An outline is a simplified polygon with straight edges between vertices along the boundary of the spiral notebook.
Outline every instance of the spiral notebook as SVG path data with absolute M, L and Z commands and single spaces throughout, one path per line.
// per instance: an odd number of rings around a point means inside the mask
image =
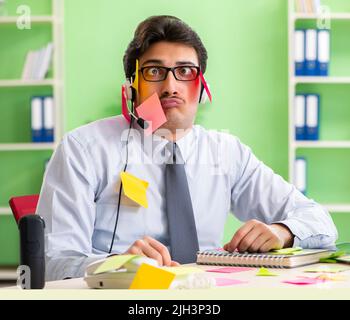
M 304 249 L 290 254 L 277 254 L 273 252 L 261 253 L 243 253 L 235 252 L 231 253 L 223 250 L 211 250 L 199 251 L 197 254 L 197 264 L 216 265 L 244 266 L 261 267 L 286 268 L 290 268 L 307 265 L 319 262 L 319 259 L 329 256 L 332 251 L 325 249 Z

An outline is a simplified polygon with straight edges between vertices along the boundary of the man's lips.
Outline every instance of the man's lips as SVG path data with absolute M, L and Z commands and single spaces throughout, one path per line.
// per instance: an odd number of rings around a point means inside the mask
M 161 104 L 164 109 L 173 108 L 173 107 L 177 107 L 184 102 L 183 101 L 183 100 L 179 98 L 162 98 L 161 100 Z

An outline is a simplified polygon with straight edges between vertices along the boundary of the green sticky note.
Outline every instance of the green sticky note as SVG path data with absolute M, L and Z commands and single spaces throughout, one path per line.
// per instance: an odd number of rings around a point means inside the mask
M 289 248 L 277 249 L 273 250 L 270 252 L 268 252 L 272 254 L 287 255 L 292 255 L 300 253 L 301 250 L 302 252 L 302 248 L 300 247 L 291 247 L 293 248 Z
M 320 259 L 319 262 L 328 263 L 336 263 L 336 261 L 337 263 L 336 258 L 342 257 L 341 256 L 345 255 L 345 251 L 337 251 L 328 256 Z
M 119 269 L 126 263 L 137 256 L 138 255 L 117 255 L 106 258 L 106 259 L 94 272 L 94 274 L 97 274 L 106 272 Z
M 279 275 L 271 272 L 267 269 L 263 267 L 259 269 L 256 275 L 257 276 L 276 276 Z

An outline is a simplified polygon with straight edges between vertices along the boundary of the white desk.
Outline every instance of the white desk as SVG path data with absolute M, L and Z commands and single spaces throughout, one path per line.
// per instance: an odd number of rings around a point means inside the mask
M 47 282 L 44 290 L 21 290 L 16 287 L 12 287 L 0 289 L 0 299 L 119 299 L 126 300 L 141 299 L 150 300 L 154 299 L 161 300 L 172 300 L 185 299 L 183 300 L 202 299 L 272 299 L 276 300 L 283 299 L 350 299 L 350 264 L 317 264 L 291 269 L 281 269 L 269 268 L 271 272 L 278 274 L 278 276 L 256 276 L 258 268 L 252 270 L 235 273 L 209 273 L 216 278 L 230 278 L 245 281 L 247 282 L 231 286 L 206 289 L 184 290 L 103 290 L 89 290 L 83 278 L 71 279 L 67 280 Z M 344 266 L 349 268 L 348 270 L 333 274 L 341 277 L 345 280 L 331 281 L 326 281 L 321 283 L 299 286 L 281 282 L 287 280 L 293 280 L 300 276 L 305 276 L 314 277 L 320 274 L 312 273 L 306 273 L 302 270 L 322 266 Z M 191 264 L 187 266 L 195 266 L 205 270 L 216 268 L 220 268 L 220 266 L 202 266 Z

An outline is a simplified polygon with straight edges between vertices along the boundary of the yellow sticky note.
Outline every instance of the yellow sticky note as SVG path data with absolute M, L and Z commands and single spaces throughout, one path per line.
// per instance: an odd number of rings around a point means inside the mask
M 287 255 L 292 255 L 300 253 L 302 250 L 302 248 L 300 247 L 291 247 L 293 248 L 289 248 L 277 249 L 273 250 L 270 252 L 268 253 L 272 254 Z
M 256 275 L 257 276 L 277 276 L 277 274 L 271 272 L 267 269 L 263 267 L 259 269 Z
M 175 274 L 177 276 L 187 275 L 190 274 L 203 272 L 205 271 L 199 268 L 193 267 L 183 267 L 179 266 L 181 267 L 163 267 L 162 269 Z
M 124 192 L 127 197 L 138 204 L 146 208 L 148 207 L 148 203 L 146 193 L 149 183 L 134 176 L 127 172 L 121 172 L 120 174 Z
M 329 265 L 325 266 L 320 266 L 313 268 L 305 269 L 304 272 L 324 273 L 336 273 L 348 270 L 350 270 L 350 268 L 349 267 L 335 266 L 334 267 Z
M 136 65 L 135 74 L 135 78 L 133 82 L 132 86 L 138 93 L 138 88 L 139 84 L 137 83 L 139 83 L 138 79 L 139 67 L 139 62 L 137 58 L 136 61 Z
M 120 268 L 126 263 L 132 259 L 136 257 L 136 255 L 117 255 L 106 258 L 106 260 L 92 273 L 97 274 L 102 273 L 110 271 L 119 269 Z
M 146 264 L 142 264 L 138 270 L 129 288 L 130 289 L 168 289 L 175 277 L 175 274 L 167 271 L 160 268 L 156 267 Z

